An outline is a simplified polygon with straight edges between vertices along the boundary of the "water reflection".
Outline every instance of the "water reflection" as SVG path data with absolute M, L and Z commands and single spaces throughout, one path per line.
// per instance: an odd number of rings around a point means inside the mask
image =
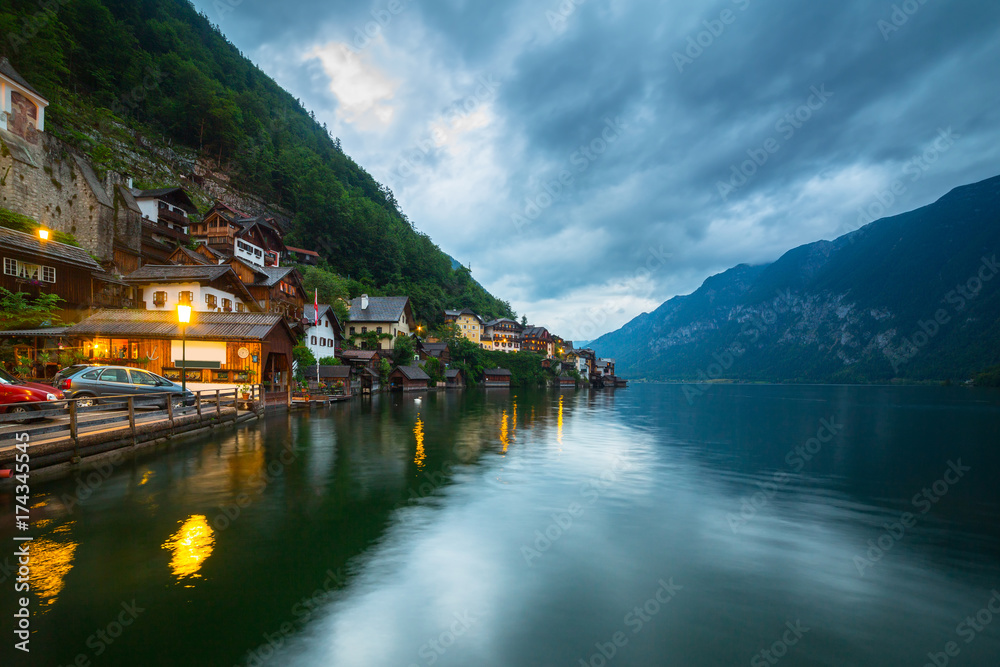
M 413 431 L 416 441 L 416 451 L 414 461 L 418 468 L 423 469 L 426 454 L 424 446 L 424 422 L 420 419 L 420 415 L 418 412 Z
M 193 515 L 184 522 L 179 530 L 175 533 L 163 544 L 161 548 L 173 550 L 173 554 L 170 565 L 173 574 L 180 580 L 186 577 L 201 578 L 199 571 L 207 558 L 211 556 L 214 546 L 215 540 L 213 531 L 204 515 Z
M 74 555 L 79 544 L 69 539 L 73 522 L 71 521 L 56 528 L 45 538 L 38 539 L 30 543 L 32 563 L 30 585 L 36 596 L 42 613 L 48 610 L 56 601 L 64 586 L 65 578 L 73 566 Z
M 503 410 L 502 414 L 500 432 L 500 440 L 502 447 L 502 453 L 506 454 L 509 443 L 508 422 L 508 415 L 506 410 Z

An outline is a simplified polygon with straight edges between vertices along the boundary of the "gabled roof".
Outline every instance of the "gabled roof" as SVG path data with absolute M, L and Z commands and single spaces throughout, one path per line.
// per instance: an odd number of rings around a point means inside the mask
M 169 260 L 174 262 L 173 257 L 176 255 L 182 255 L 190 259 L 198 265 L 215 265 L 207 257 L 195 251 L 189 249 L 183 246 L 178 246 L 172 254 Z
M 13 81 L 35 95 L 43 100 L 48 104 L 47 98 L 29 84 L 15 69 L 5 56 L 0 59 L 0 74 Z
M 6 247 L 24 252 L 40 258 L 45 258 L 97 272 L 103 272 L 102 267 L 92 258 L 88 252 L 80 248 L 52 240 L 43 241 L 35 235 L 0 227 L 0 248 Z
M 487 322 L 486 322 L 484 326 L 489 327 L 495 326 L 502 323 L 511 323 L 515 325 L 520 328 L 524 328 L 521 324 L 515 320 L 508 318 L 500 318 Z
M 346 380 L 350 377 L 351 369 L 349 366 L 339 365 L 334 366 L 326 365 L 321 365 L 319 368 L 321 379 L 339 379 Z M 316 366 L 311 364 L 304 367 L 304 375 L 308 378 L 316 378 Z
M 169 187 L 159 189 L 141 190 L 133 188 L 132 192 L 136 199 L 172 199 L 177 206 L 183 209 L 188 213 L 198 213 L 197 208 L 183 188 L 179 187 Z
M 460 369 L 447 369 L 445 373 L 446 379 L 453 379 L 458 377 L 462 372 Z
M 181 338 L 181 326 L 174 311 L 137 310 L 101 310 L 68 329 L 66 336 L 130 336 L 169 339 Z M 291 340 L 295 340 L 295 336 L 281 315 L 270 313 L 253 313 L 197 312 L 192 315 L 192 323 L 186 326 L 185 338 L 204 340 L 263 340 L 277 327 L 282 327 Z
M 268 267 L 254 266 L 247 264 L 259 273 L 264 274 L 264 278 L 254 283 L 257 286 L 272 287 L 277 284 L 283 279 L 295 271 L 295 267 Z
M 511 376 L 512 374 L 510 370 L 501 368 L 495 368 L 493 369 L 489 369 L 484 371 L 484 375 L 503 376 Z
M 125 186 L 120 184 L 115 186 L 116 191 L 124 203 L 127 209 L 141 216 L 141 211 L 131 190 Z
M 114 208 L 114 204 L 98 178 L 89 162 L 80 156 L 74 154 L 73 157 L 75 163 L 83 176 L 85 181 L 93 194 L 100 204 L 109 208 Z
M 409 306 L 409 297 L 368 297 L 368 308 L 361 310 L 361 297 L 351 300 L 349 322 L 396 322 L 403 316 Z
M 318 304 L 318 316 L 320 321 L 327 317 L 334 323 L 336 329 L 339 333 L 343 333 L 343 327 L 335 311 L 329 304 Z M 307 305 L 304 310 L 302 324 L 306 327 L 311 327 L 315 326 L 316 313 L 315 309 Z
M 472 310 L 469 308 L 465 308 L 460 310 L 445 310 L 445 317 L 452 317 L 457 318 L 463 315 L 469 315 L 477 319 L 480 323 L 484 322 L 482 318 Z
M 527 338 L 529 337 L 534 338 L 542 338 L 551 337 L 551 335 L 545 327 L 528 327 L 523 330 L 523 336 Z
M 362 360 L 368 362 L 372 360 L 378 352 L 374 350 L 343 350 L 340 355 L 344 360 Z
M 288 251 L 297 254 L 319 257 L 319 253 L 315 251 L 307 250 L 293 247 L 285 245 L 285 249 Z
M 197 282 L 201 284 L 211 283 L 222 279 L 231 286 L 233 293 L 252 309 L 260 308 L 256 301 L 239 278 L 231 266 L 227 264 L 217 265 L 212 264 L 196 265 L 146 265 L 122 279 L 130 285 L 153 284 L 163 284 Z
M 430 376 L 421 368 L 417 366 L 398 366 L 392 372 L 399 371 L 409 380 L 430 380 Z

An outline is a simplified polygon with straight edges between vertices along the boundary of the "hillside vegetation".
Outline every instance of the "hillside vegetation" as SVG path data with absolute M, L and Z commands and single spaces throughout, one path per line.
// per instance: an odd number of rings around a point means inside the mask
M 50 99 L 46 129 L 90 157 L 99 171 L 112 168 L 137 176 L 143 185 L 169 185 L 167 173 L 136 174 L 136 153 L 154 163 L 167 147 L 212 164 L 226 175 L 232 188 L 253 193 L 290 214 L 289 244 L 318 250 L 324 261 L 324 269 L 341 278 L 350 290 L 411 295 L 418 319 L 436 323 L 445 307 L 470 307 L 486 317 L 515 316 L 508 303 L 491 296 L 463 270 L 453 270 L 451 259 L 409 221 L 390 192 L 342 151 L 340 144 L 300 103 L 241 54 L 209 21 L 184 0 L 5 0 L 0 7 L 0 50 L 30 83 Z M 195 193 L 198 203 L 208 203 L 204 193 Z

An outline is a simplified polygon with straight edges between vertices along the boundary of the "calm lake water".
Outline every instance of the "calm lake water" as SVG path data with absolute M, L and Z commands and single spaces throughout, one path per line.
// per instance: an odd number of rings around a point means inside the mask
M 376 398 L 307 413 L 284 415 L 149 454 L 92 478 L 92 493 L 73 478 L 33 485 L 34 610 L 30 660 L 12 650 L 13 575 L 3 569 L 0 606 L 5 628 L 0 664 L 357 666 L 804 665 L 1000 665 L 1000 403 L 1000 392 L 940 387 L 717 386 L 689 402 L 680 386 L 638 385 L 616 393 L 495 390 Z M 13 499 L 4 492 L 0 535 L 8 565 L 13 559 Z

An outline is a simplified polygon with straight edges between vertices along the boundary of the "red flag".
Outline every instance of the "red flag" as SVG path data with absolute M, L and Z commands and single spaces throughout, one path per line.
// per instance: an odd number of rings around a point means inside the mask
M 315 326 L 318 326 L 319 322 L 318 296 L 318 287 L 315 292 L 314 302 L 315 314 Z

